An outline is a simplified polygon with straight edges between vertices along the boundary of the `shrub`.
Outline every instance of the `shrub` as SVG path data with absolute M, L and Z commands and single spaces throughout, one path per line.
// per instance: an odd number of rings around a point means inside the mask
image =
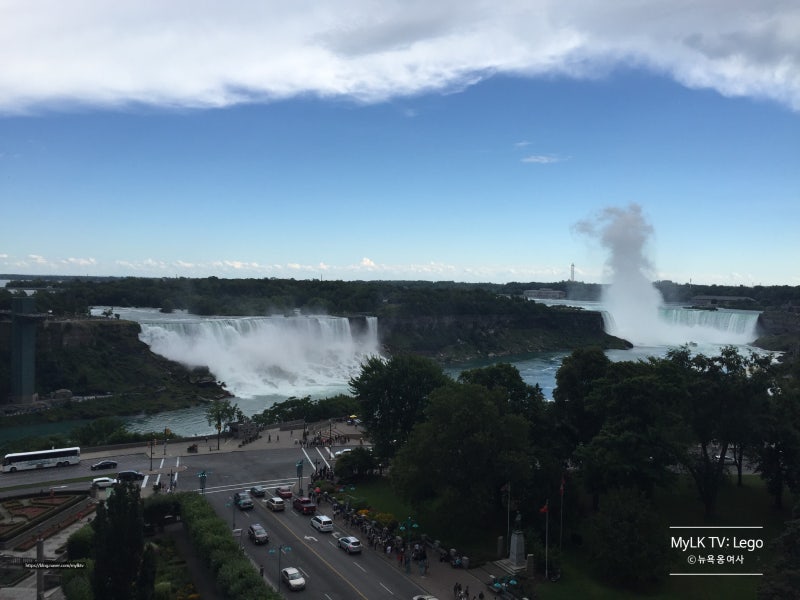
M 93 556 L 93 552 L 95 539 L 95 533 L 94 528 L 88 524 L 69 536 L 67 543 L 67 554 L 70 560 L 77 560 L 85 558 L 89 558 Z

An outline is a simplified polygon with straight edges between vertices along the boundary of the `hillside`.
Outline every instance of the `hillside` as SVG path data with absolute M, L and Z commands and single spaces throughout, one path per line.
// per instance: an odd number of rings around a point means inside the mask
M 53 397 L 56 391 L 65 389 L 80 397 L 113 394 L 113 399 L 64 403 L 53 416 L 54 421 L 61 417 L 80 418 L 153 412 L 187 407 L 225 393 L 205 369 L 190 370 L 153 353 L 148 346 L 139 340 L 139 325 L 135 322 L 106 319 L 72 319 L 68 320 L 46 320 L 37 328 L 36 349 L 36 390 L 42 400 Z M 10 350 L 8 330 L 10 323 L 0 323 L 0 339 L 5 341 L 0 347 L 0 394 L 6 398 L 10 392 Z

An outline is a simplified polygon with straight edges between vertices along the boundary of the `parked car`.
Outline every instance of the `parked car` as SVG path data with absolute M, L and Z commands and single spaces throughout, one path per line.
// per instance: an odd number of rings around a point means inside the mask
M 305 515 L 313 515 L 316 511 L 316 505 L 307 497 L 296 497 L 293 501 L 293 508 L 299 512 Z
M 113 486 L 117 483 L 116 479 L 109 477 L 100 477 L 92 479 L 92 486 L 97 488 L 102 489 Z
M 285 511 L 285 503 L 283 499 L 278 497 L 270 497 L 265 502 L 266 506 L 273 512 L 281 511 Z
M 261 524 L 255 523 L 250 525 L 248 529 L 248 536 L 254 544 L 264 544 L 268 543 L 269 539 L 268 533 Z
M 725 466 L 738 466 L 736 461 L 734 457 L 731 456 L 726 454 L 724 458 L 723 463 Z M 720 455 L 716 455 L 714 460 L 719 461 L 720 459 Z
M 288 586 L 292 590 L 301 590 L 305 588 L 305 580 L 299 571 L 293 567 L 287 567 L 281 570 L 281 578 Z
M 249 493 L 245 491 L 241 492 L 236 492 L 234 495 L 233 500 L 236 505 L 241 510 L 248 510 L 254 508 L 254 504 L 251 497 Z
M 281 486 L 276 488 L 275 495 L 281 498 L 286 499 L 291 499 L 293 495 L 292 488 L 289 486 Z
M 115 469 L 118 464 L 116 461 L 110 460 L 104 460 L 94 464 L 90 467 L 93 471 L 95 470 L 110 469 Z
M 261 485 L 257 485 L 250 488 L 250 494 L 256 497 L 265 497 L 267 489 Z
M 315 515 L 310 521 L 311 526 L 321 532 L 329 532 L 333 531 L 333 523 L 332 519 L 325 515 Z
M 121 471 L 117 474 L 117 481 L 140 481 L 146 478 L 144 474 L 140 472 L 131 470 Z
M 347 552 L 348 554 L 359 553 L 362 551 L 362 546 L 360 542 L 356 537 L 349 536 L 339 538 L 338 542 L 338 546 Z

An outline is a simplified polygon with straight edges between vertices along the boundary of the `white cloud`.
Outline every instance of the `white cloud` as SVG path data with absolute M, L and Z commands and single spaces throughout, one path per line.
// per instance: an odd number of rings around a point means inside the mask
M 496 73 L 536 76 L 553 74 L 593 78 L 620 64 L 643 67 L 663 73 L 688 86 L 714 89 L 725 95 L 769 98 L 800 111 L 800 4 L 783 0 L 582 0 L 511 0 L 499 3 L 482 0 L 343 0 L 339 2 L 244 0 L 222 3 L 175 0 L 167 3 L 150 0 L 80 0 L 76 2 L 5 0 L 0 8 L 0 111 L 11 113 L 70 104 L 114 105 L 134 103 L 173 107 L 209 107 L 311 94 L 350 98 L 370 102 L 430 91 L 454 91 Z
M 521 159 L 521 162 L 527 163 L 544 164 L 549 164 L 561 161 L 560 159 L 554 156 L 550 155 L 531 155 Z

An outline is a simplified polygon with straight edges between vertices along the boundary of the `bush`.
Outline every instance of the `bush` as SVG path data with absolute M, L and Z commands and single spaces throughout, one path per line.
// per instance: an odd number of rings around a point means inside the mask
M 668 571 L 667 564 L 669 543 L 665 533 L 668 529 L 662 524 L 653 506 L 642 493 L 635 489 L 620 489 L 609 493 L 602 499 L 600 509 L 589 521 L 589 550 L 595 567 L 601 577 L 614 584 L 637 588 L 652 584 L 663 578 Z
M 93 553 L 95 538 L 95 532 L 93 527 L 89 523 L 68 537 L 67 543 L 67 554 L 70 560 L 76 560 L 93 557 Z

